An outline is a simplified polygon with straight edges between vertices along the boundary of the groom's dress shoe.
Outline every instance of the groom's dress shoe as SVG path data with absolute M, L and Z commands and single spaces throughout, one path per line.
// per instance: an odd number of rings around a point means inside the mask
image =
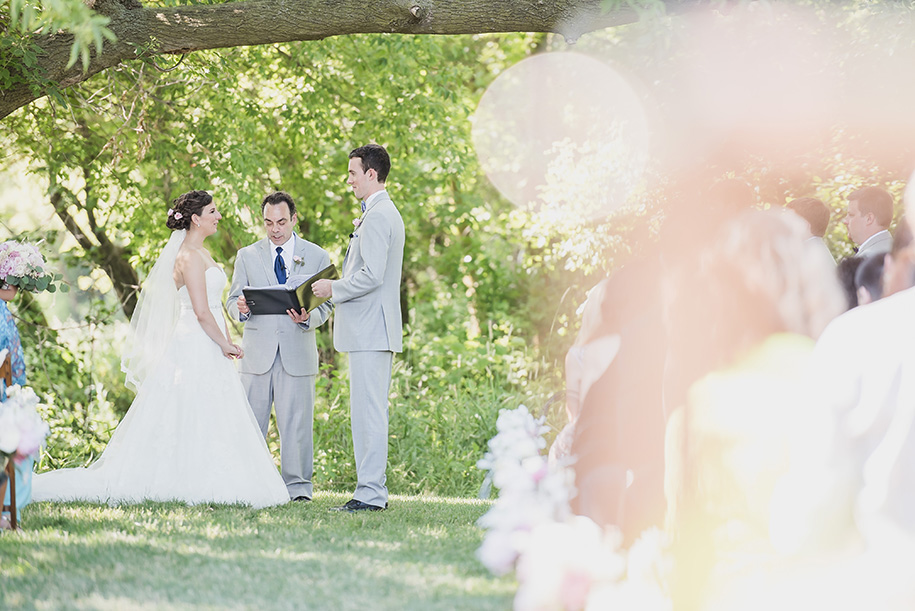
M 360 511 L 383 511 L 389 506 L 385 503 L 384 507 L 367 504 L 357 500 L 352 499 L 343 505 L 331 508 L 331 511 L 337 511 L 353 513 Z
M 311 497 L 301 495 L 291 499 L 293 503 L 294 502 L 299 502 L 306 503 L 311 501 Z

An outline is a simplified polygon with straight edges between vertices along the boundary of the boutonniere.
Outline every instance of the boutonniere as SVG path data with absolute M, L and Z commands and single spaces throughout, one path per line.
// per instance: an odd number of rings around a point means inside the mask
M 352 221 L 354 226 L 354 230 L 353 231 L 350 235 L 350 239 L 357 237 L 356 231 L 360 226 L 362 223 L 362 218 L 357 218 Z
M 293 262 L 297 264 L 301 264 L 304 262 L 303 261 L 302 257 L 295 255 L 293 257 Z

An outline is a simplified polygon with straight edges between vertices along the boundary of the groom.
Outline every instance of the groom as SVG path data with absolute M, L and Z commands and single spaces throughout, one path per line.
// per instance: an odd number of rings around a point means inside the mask
M 287 310 L 287 315 L 252 315 L 242 292 L 245 286 L 261 287 L 285 283 L 289 275 L 311 276 L 331 264 L 328 253 L 320 247 L 297 236 L 294 232 L 297 219 L 295 203 L 289 194 L 279 191 L 266 196 L 261 205 L 267 237 L 238 251 L 227 308 L 233 318 L 245 324 L 242 345 L 246 357 L 240 361 L 239 372 L 253 412 L 262 431 L 266 437 L 272 405 L 275 409 L 277 428 L 280 436 L 281 472 L 291 499 L 295 501 L 308 501 L 312 498 L 313 452 L 313 416 L 315 396 L 315 377 L 318 372 L 318 357 L 314 330 L 326 321 L 333 306 L 329 300 L 311 312 Z
M 352 500 L 334 510 L 351 512 L 384 510 L 387 506 L 386 470 L 388 435 L 388 401 L 394 353 L 402 351 L 402 320 L 400 302 L 400 287 L 405 234 L 402 218 L 384 187 L 391 165 L 387 151 L 376 143 L 354 149 L 349 156 L 348 183 L 357 199 L 362 200 L 362 215 L 355 225 L 343 264 L 342 278 L 336 281 L 320 280 L 313 285 L 313 292 L 320 297 L 332 297 L 336 305 L 334 328 L 335 350 L 349 353 L 351 422 L 357 473 L 357 485 Z

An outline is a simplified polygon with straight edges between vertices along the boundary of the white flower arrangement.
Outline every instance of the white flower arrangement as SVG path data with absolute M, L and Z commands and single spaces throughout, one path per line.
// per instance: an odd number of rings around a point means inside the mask
M 23 290 L 34 292 L 44 291 L 55 292 L 58 288 L 54 283 L 60 281 L 62 277 L 60 274 L 53 274 L 47 271 L 47 264 L 36 246 L 30 243 L 21 243 L 14 241 L 7 241 L 0 244 L 0 283 L 10 287 L 17 287 Z M 62 285 L 64 292 L 67 285 Z
M 519 583 L 514 603 L 516 610 L 589 609 L 628 609 L 670 611 L 672 604 L 665 587 L 672 563 L 667 555 L 665 536 L 656 529 L 646 531 L 627 551 L 621 548 L 622 537 L 618 530 L 604 530 L 589 518 L 571 514 L 570 501 L 574 493 L 574 473 L 568 464 L 551 464 L 541 452 L 546 447 L 544 417 L 536 420 L 524 405 L 514 410 L 501 410 L 497 422 L 498 434 L 489 441 L 489 450 L 477 466 L 488 471 L 485 483 L 498 487 L 500 494 L 494 505 L 477 523 L 488 531 L 476 555 L 493 574 L 502 575 L 514 569 Z
M 20 462 L 30 456 L 36 456 L 50 431 L 48 426 L 41 418 L 36 408 L 39 403 L 38 397 L 30 387 L 21 387 L 17 384 L 7 388 L 7 400 L 0 403 L 0 455 L 13 458 L 16 462 Z

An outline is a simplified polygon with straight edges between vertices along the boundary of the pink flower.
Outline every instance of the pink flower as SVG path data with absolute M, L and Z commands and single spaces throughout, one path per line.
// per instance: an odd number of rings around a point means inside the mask
M 362 219 L 360 218 L 353 220 L 353 225 L 357 228 L 361 225 L 362 221 Z

